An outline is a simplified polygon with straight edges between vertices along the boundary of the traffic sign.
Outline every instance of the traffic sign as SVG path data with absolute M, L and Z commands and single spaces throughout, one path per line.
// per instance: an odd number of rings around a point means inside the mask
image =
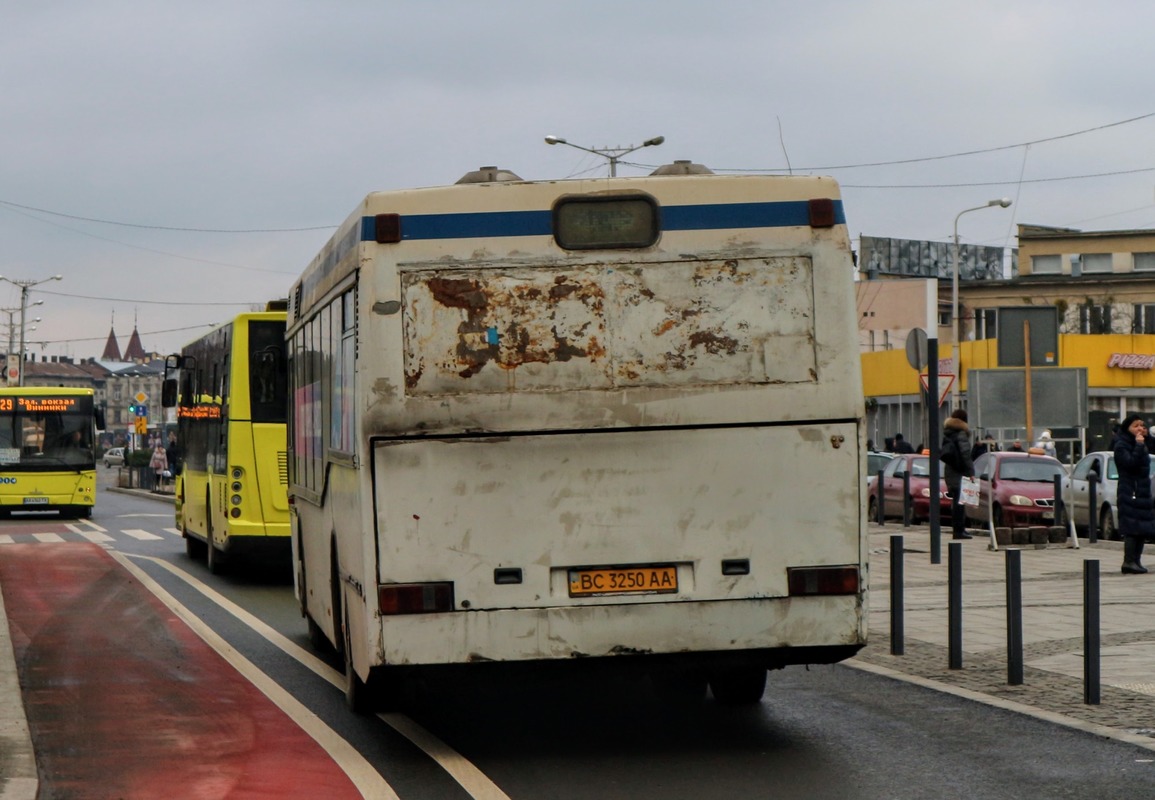
M 147 418 L 143 417 L 135 417 L 135 433 L 140 434 L 147 434 Z
M 938 373 L 938 387 L 939 393 L 938 404 L 940 407 L 948 395 L 953 384 L 956 376 L 952 374 L 948 374 Z M 929 392 L 929 377 L 927 373 L 920 373 L 919 378 L 923 392 Z
M 148 394 L 142 391 L 138 391 L 133 398 L 138 404 L 142 404 L 148 402 Z

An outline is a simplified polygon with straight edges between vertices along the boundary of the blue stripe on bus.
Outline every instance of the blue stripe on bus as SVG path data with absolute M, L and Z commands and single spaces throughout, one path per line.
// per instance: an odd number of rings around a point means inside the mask
M 552 211 L 536 210 L 447 214 L 406 215 L 401 218 L 402 240 L 424 240 L 546 235 L 552 235 Z M 661 208 L 662 231 L 675 231 L 802 226 L 809 226 L 809 201 L 782 202 L 667 206 Z M 361 241 L 374 241 L 376 237 L 374 216 L 362 217 Z M 840 200 L 834 200 L 835 223 L 845 224 L 844 209 Z

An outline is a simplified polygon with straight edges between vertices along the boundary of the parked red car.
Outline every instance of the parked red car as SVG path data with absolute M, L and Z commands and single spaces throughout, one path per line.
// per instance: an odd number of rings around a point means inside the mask
M 986 523 L 993 517 L 994 527 L 1010 527 L 1054 524 L 1054 477 L 1067 475 L 1063 465 L 1053 457 L 1023 452 L 994 452 L 982 455 L 975 461 L 975 474 L 979 481 L 980 505 L 966 507 L 968 518 Z
M 886 517 L 902 518 L 903 508 L 904 476 L 909 472 L 909 485 L 912 508 L 912 524 L 929 518 L 931 498 L 929 475 L 929 457 L 924 455 L 907 454 L 895 456 L 883 469 L 883 489 L 884 509 Z M 870 520 L 876 520 L 878 499 L 877 474 L 868 478 L 868 515 Z M 942 519 L 949 519 L 951 500 L 945 484 L 941 482 L 942 472 L 940 468 L 940 515 Z

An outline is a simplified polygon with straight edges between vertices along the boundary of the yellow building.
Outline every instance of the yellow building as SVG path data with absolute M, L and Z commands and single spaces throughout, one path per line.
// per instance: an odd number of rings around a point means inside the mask
M 1068 454 L 1093 449 L 1108 445 L 1112 424 L 1131 411 L 1155 416 L 1155 230 L 1084 232 L 1069 229 L 1019 225 L 1019 274 L 1001 280 L 961 281 L 959 291 L 959 404 L 965 406 L 968 370 L 997 368 L 998 309 L 1010 307 L 1055 307 L 1059 323 L 1057 366 L 1086 368 L 1088 378 L 1088 417 L 1084 429 L 1053 432 L 1069 441 Z M 908 364 L 905 346 L 907 330 L 926 326 L 925 279 L 882 279 L 858 283 L 858 304 L 864 385 L 874 442 L 879 447 L 897 431 L 916 444 L 927 436 L 918 373 Z M 950 280 L 939 280 L 936 315 L 941 373 L 952 373 L 952 293 Z

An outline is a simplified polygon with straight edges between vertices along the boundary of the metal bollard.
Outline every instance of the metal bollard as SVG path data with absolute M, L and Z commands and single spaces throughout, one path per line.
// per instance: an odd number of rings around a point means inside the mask
M 948 550 L 948 636 L 949 640 L 948 657 L 950 669 L 962 669 L 962 542 L 950 542 Z
M 1022 610 L 1022 593 L 1021 550 L 1007 550 L 1005 563 L 1007 606 L 1007 619 L 1008 685 L 1022 685 L 1024 678 Z
M 904 655 L 904 602 L 903 597 L 904 571 L 904 539 L 902 535 L 891 535 L 890 540 L 890 605 L 891 655 Z
M 1062 485 L 1063 475 L 1055 475 L 1053 480 L 1054 486 L 1054 493 L 1052 525 L 1057 526 L 1062 525 L 1063 513 L 1065 508 L 1062 498 Z
M 880 525 L 885 525 L 885 498 L 883 477 L 884 473 L 883 470 L 879 470 L 877 474 L 876 486 L 877 510 L 877 523 Z
M 913 512 L 910 494 L 910 471 L 909 466 L 903 474 L 903 523 L 904 527 L 910 527 Z
M 1100 656 L 1100 561 L 1087 559 L 1084 563 L 1084 704 L 1100 705 Z
M 1088 505 L 1088 541 L 1092 544 L 1097 543 L 1098 539 L 1097 500 L 1097 481 L 1093 479 L 1088 481 L 1089 496 Z

